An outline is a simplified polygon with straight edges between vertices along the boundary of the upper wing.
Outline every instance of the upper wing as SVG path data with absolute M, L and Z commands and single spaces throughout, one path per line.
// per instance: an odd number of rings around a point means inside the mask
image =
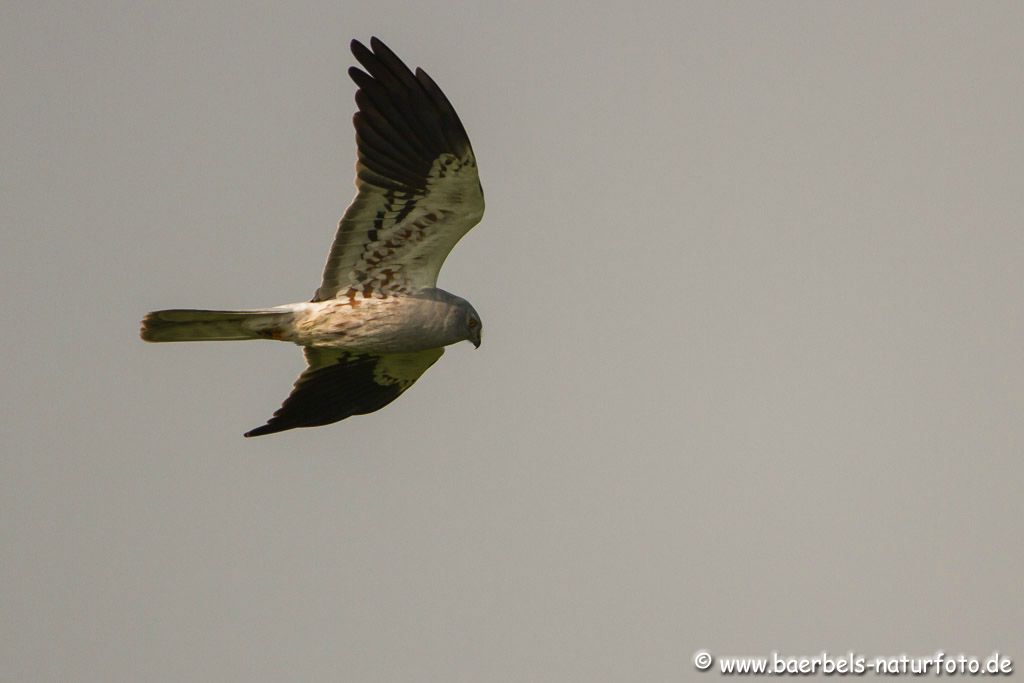
M 475 158 L 465 130 L 450 102 L 430 77 L 418 67 L 415 74 L 382 42 L 372 37 L 370 50 L 354 39 L 350 49 L 366 71 L 351 66 L 348 73 L 359 87 L 355 97 L 359 110 L 354 116 L 358 153 L 355 184 L 359 192 L 341 220 L 324 272 L 323 281 L 312 300 L 319 301 L 357 292 L 369 296 L 434 287 L 442 264 L 457 241 L 481 219 L 485 206 Z
M 353 415 L 364 414 L 378 410 L 394 400 L 414 383 L 443 353 L 443 347 L 418 352 L 381 355 L 358 355 L 336 349 L 305 347 L 305 353 L 308 367 L 298 378 L 290 395 L 267 423 L 246 433 L 246 437 L 263 435 L 301 427 L 319 426 L 342 420 Z

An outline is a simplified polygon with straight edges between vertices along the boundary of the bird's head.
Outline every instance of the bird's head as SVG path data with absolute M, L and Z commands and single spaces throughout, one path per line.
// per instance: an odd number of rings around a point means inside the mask
M 472 343 L 476 349 L 480 347 L 482 340 L 482 323 L 480 317 L 472 306 L 466 304 L 467 309 L 465 317 L 465 338 Z
M 434 289 L 416 295 L 425 300 L 439 303 L 443 314 L 444 335 L 446 339 L 444 345 L 453 344 L 463 340 L 469 340 L 475 347 L 479 348 L 482 336 L 482 324 L 480 316 L 469 302 L 464 299 L 439 289 Z

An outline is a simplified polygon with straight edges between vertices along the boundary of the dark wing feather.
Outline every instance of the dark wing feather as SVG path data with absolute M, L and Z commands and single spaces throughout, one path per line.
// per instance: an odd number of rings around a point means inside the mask
M 351 67 L 348 73 L 359 88 L 355 98 L 359 111 L 353 116 L 358 152 L 356 171 L 357 196 L 342 218 L 324 270 L 323 281 L 313 300 L 319 301 L 357 292 L 367 296 L 406 292 L 436 285 L 438 272 L 455 243 L 480 220 L 485 207 L 475 157 L 463 124 L 446 96 L 422 69 L 413 72 L 386 46 L 374 37 L 369 48 L 353 40 L 352 52 L 363 68 Z
M 382 408 L 394 400 L 413 384 L 443 353 L 443 348 L 410 353 L 379 355 L 359 355 L 335 349 L 322 349 L 307 347 L 305 351 L 308 367 L 298 378 L 290 395 L 267 423 L 246 433 L 246 437 L 264 435 L 301 427 L 319 426 L 339 421 L 351 416 L 373 412 Z

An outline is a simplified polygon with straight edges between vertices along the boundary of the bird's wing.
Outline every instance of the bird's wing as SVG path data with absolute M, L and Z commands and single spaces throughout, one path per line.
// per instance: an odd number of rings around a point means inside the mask
M 358 153 L 355 182 L 358 193 L 341 220 L 324 270 L 323 281 L 312 300 L 319 301 L 346 295 L 380 296 L 436 286 L 439 270 L 455 243 L 481 219 L 485 206 L 475 158 L 465 130 L 450 102 L 431 78 L 419 67 L 414 74 L 382 41 L 372 37 L 369 49 L 356 40 L 350 45 L 354 55 L 366 71 L 352 66 L 348 72 L 359 88 L 355 96 L 359 111 L 354 116 Z
M 301 427 L 319 426 L 339 421 L 354 415 L 370 413 L 378 410 L 394 400 L 414 383 L 443 353 L 443 348 L 429 349 L 424 351 L 381 355 L 355 354 L 335 349 L 306 347 L 304 350 L 308 366 L 296 381 L 290 395 L 267 423 L 246 433 L 246 437 L 263 435 Z

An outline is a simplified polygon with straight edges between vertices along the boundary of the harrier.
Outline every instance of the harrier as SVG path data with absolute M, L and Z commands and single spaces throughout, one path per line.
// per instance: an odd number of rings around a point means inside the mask
M 466 131 L 446 96 L 422 68 L 413 72 L 381 41 L 372 37 L 369 48 L 354 39 L 350 50 L 365 70 L 352 66 L 348 72 L 358 87 L 355 97 L 358 109 L 353 118 L 358 152 L 355 182 L 358 193 L 340 221 L 319 288 L 311 301 L 255 310 L 227 311 L 176 309 L 151 312 L 142 321 L 141 338 L 154 342 L 266 339 L 288 341 L 302 346 L 308 366 L 296 381 L 290 396 L 265 424 L 246 433 L 247 437 L 330 423 L 379 410 L 402 394 L 443 354 L 444 347 L 467 339 L 479 348 L 482 331 L 481 317 L 467 301 L 436 287 L 439 270 L 456 242 L 481 220 L 485 205 L 475 158 Z

